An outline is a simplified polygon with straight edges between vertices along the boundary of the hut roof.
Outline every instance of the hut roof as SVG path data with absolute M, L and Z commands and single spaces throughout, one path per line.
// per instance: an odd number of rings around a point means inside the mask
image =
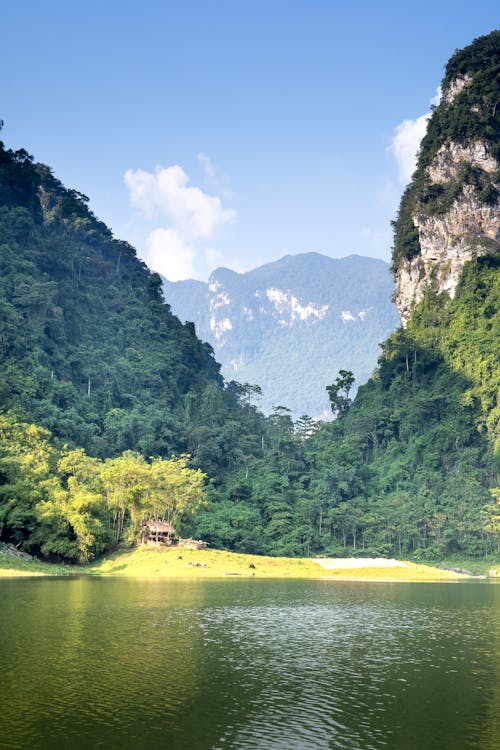
M 161 521 L 146 521 L 143 526 L 153 533 L 167 533 L 171 534 L 176 532 L 174 528 L 171 524 Z

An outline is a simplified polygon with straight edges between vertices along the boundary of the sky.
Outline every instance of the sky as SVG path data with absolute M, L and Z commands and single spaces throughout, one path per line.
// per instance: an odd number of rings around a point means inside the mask
M 0 9 L 2 27 L 0 100 L 1 138 L 9 148 L 26 148 L 38 161 L 48 164 L 65 185 L 88 195 L 92 211 L 110 226 L 117 238 L 129 241 L 152 269 L 175 281 L 185 278 L 207 279 L 214 267 L 225 266 L 241 272 L 290 254 L 313 251 L 336 257 L 357 254 L 390 260 L 392 237 L 390 224 L 412 171 L 416 152 L 448 60 L 455 50 L 500 26 L 497 0 L 439 0 L 352 0 L 230 0 L 1 0 Z

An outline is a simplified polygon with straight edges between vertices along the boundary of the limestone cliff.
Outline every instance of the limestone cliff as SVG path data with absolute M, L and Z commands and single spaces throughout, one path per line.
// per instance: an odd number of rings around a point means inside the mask
M 396 302 L 404 326 L 408 321 L 412 310 L 423 298 L 425 291 L 430 288 L 439 293 L 445 292 L 453 299 L 464 265 L 482 255 L 498 253 L 500 249 L 500 165 L 498 88 L 500 33 L 495 32 L 479 39 L 469 47 L 455 54 L 448 64 L 443 86 L 442 100 L 430 119 L 427 134 L 423 141 L 416 172 L 402 200 L 396 226 L 393 268 L 396 276 Z
M 404 325 L 408 321 L 413 306 L 422 300 L 425 289 L 431 285 L 438 292 L 446 292 L 453 299 L 464 264 L 482 255 L 498 251 L 500 247 L 500 204 L 498 200 L 492 205 L 485 204 L 481 199 L 474 185 L 464 184 L 446 212 L 432 214 L 421 204 L 411 218 L 418 232 L 420 253 L 412 258 L 403 260 L 396 276 L 396 303 Z M 477 141 L 466 146 L 453 142 L 444 143 L 425 172 L 431 186 L 448 186 L 460 181 L 462 173 L 471 166 L 491 176 L 499 169 L 499 164 L 489 153 L 486 143 Z M 494 185 L 497 190 L 500 185 L 496 181 Z

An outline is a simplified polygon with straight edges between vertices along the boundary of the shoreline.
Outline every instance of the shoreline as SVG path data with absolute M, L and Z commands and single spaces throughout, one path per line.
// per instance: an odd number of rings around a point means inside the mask
M 409 561 L 403 561 L 390 558 L 298 558 L 270 557 L 208 549 L 196 550 L 181 547 L 167 548 L 148 546 L 111 554 L 100 559 L 80 566 L 56 565 L 42 562 L 35 559 L 30 561 L 4 555 L 0 555 L 0 578 L 59 576 L 57 577 L 129 577 L 153 580 L 218 580 L 222 578 L 237 579 L 302 579 L 335 581 L 434 582 L 478 580 L 487 576 L 474 576 Z

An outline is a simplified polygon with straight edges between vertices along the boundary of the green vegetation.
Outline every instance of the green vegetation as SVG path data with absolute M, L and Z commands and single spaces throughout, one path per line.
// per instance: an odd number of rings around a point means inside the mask
M 0 553 L 0 578 L 11 577 L 42 576 L 52 576 L 71 575 L 71 570 L 68 566 L 60 564 L 52 564 L 35 559 L 31 560 L 20 559 L 4 554 Z
M 405 332 L 398 332 L 386 342 L 377 374 L 359 393 L 347 412 L 333 423 L 317 426 L 310 437 L 306 418 L 293 425 L 285 410 L 279 410 L 270 418 L 263 451 L 247 458 L 247 467 L 240 469 L 240 479 L 211 489 L 209 507 L 197 514 L 196 531 L 214 544 L 263 553 L 271 549 L 278 554 L 351 554 L 414 555 L 417 559 L 432 560 L 460 551 L 474 555 L 497 552 L 500 539 L 500 505 L 490 488 L 498 486 L 498 457 L 493 448 L 498 432 L 499 367 L 495 352 L 500 333 L 498 312 L 492 317 L 487 311 L 498 310 L 498 259 L 486 257 L 468 270 L 453 303 L 428 299 Z
M 205 579 L 227 577 L 229 581 L 235 578 L 282 578 L 339 579 L 422 581 L 464 580 L 464 576 L 451 571 L 413 563 L 406 563 L 400 567 L 368 566 L 337 569 L 326 569 L 313 559 L 269 557 L 215 550 L 196 551 L 182 547 L 168 548 L 140 547 L 130 551 L 119 551 L 90 564 L 78 566 L 66 566 L 43 563 L 35 560 L 28 561 L 0 555 L 0 577 L 54 575 L 126 576 L 130 577 L 172 579 Z
M 160 277 L 150 273 L 128 244 L 114 240 L 109 230 L 88 211 L 85 196 L 64 188 L 44 165 L 37 165 L 25 151 L 12 152 L 0 144 L 0 308 L 1 404 L 24 420 L 46 427 L 55 435 L 98 456 L 117 455 L 125 450 L 139 450 L 143 455 L 181 453 L 186 446 L 185 412 L 201 401 L 205 388 L 222 383 L 210 348 L 196 338 L 193 326 L 180 324 L 163 302 Z
M 498 502 L 489 490 L 499 484 L 492 445 L 498 433 L 498 258 L 491 256 L 469 265 L 454 302 L 428 296 L 407 328 L 388 339 L 375 377 L 350 402 L 351 373 L 343 369 L 328 390 L 337 421 L 316 425 L 306 414 L 294 422 L 287 407 L 277 407 L 268 419 L 257 411 L 258 386 L 231 382 L 223 386 L 209 349 L 195 338 L 192 326 L 182 326 L 160 299 L 158 280 L 136 259 L 131 248 L 116 242 L 88 211 L 83 200 L 65 189 L 24 153 L 1 150 L 4 205 L 0 209 L 2 309 L 2 438 L 0 452 L 0 521 L 3 539 L 53 559 L 87 560 L 124 541 L 136 539 L 142 518 L 161 517 L 174 521 L 180 533 L 203 538 L 216 548 L 283 556 L 363 554 L 406 555 L 432 560 L 454 552 L 482 555 L 499 549 Z M 170 474 L 182 477 L 180 494 L 168 483 Z M 191 477 L 196 491 L 182 502 Z
M 332 411 L 336 419 L 341 419 L 346 415 L 351 403 L 349 395 L 355 380 L 352 371 L 340 370 L 339 375 L 336 379 L 334 384 L 327 386 L 326 390 L 328 394 Z
M 54 556 L 84 562 L 124 538 L 125 532 L 131 542 L 140 538 L 142 522 L 148 519 L 158 519 L 177 524 L 204 503 L 204 476 L 201 471 L 188 468 L 188 456 L 165 460 L 154 457 L 149 463 L 139 454 L 128 451 L 117 457 L 103 461 L 87 456 L 83 450 L 56 449 L 47 431 L 0 416 L 0 469 L 2 480 L 0 487 L 0 520 L 8 530 L 8 540 L 30 551 L 39 552 L 46 557 Z
M 177 282 L 164 281 L 165 297 L 181 320 L 193 321 L 199 336 L 212 344 L 223 375 L 229 380 L 235 377 L 243 383 L 258 383 L 263 391 L 258 407 L 268 415 L 275 405 L 284 404 L 290 408 L 294 419 L 306 412 L 316 418 L 329 413 L 329 404 L 325 387 L 340 368 L 352 370 L 358 384 L 368 381 L 380 353 L 379 344 L 396 329 L 400 321 L 396 308 L 391 302 L 395 287 L 388 265 L 381 260 L 354 255 L 336 259 L 310 252 L 284 258 L 244 273 L 236 273 L 223 268 L 215 270 L 207 283 L 189 280 Z M 287 363 L 287 377 L 283 377 L 283 362 Z
M 397 219 L 394 223 L 395 235 L 393 254 L 393 268 L 396 272 L 404 259 L 410 260 L 420 253 L 418 232 L 413 222 L 413 216 L 422 211 L 431 214 L 446 213 L 466 185 L 472 185 L 480 201 L 490 206 L 498 201 L 498 185 L 500 178 L 499 172 L 489 173 L 465 164 L 455 180 L 445 184 L 432 184 L 426 171 L 441 146 L 450 142 L 466 145 L 478 140 L 485 144 L 489 154 L 500 161 L 500 108 L 498 104 L 498 82 L 500 75 L 500 31 L 495 31 L 488 35 L 477 39 L 468 47 L 455 53 L 448 63 L 442 85 L 444 95 L 457 78 L 466 76 L 470 79 L 450 104 L 444 98 L 431 116 L 421 147 L 417 167 L 410 184 L 403 195 Z
M 128 244 L 116 241 L 88 209 L 86 197 L 63 187 L 45 166 L 36 164 L 25 151 L 10 151 L 0 144 L 0 425 L 0 539 L 55 561 L 84 562 L 138 539 L 143 519 L 170 520 L 180 535 L 201 538 L 221 550 L 279 557 L 326 555 L 396 556 L 436 562 L 452 555 L 479 557 L 498 554 L 500 547 L 500 374 L 499 253 L 495 251 L 466 265 L 453 301 L 428 289 L 405 330 L 396 331 L 385 343 L 376 373 L 351 402 L 352 373 L 344 368 L 326 389 L 336 420 L 318 425 L 306 413 L 294 421 L 287 406 L 277 406 L 267 418 L 256 409 L 260 386 L 223 381 L 209 346 L 198 341 L 192 324 L 182 325 L 162 299 L 160 277 L 150 273 Z M 499 40 L 497 31 L 453 58 L 453 71 L 471 61 L 473 77 L 448 110 L 456 113 L 462 101 L 472 120 L 477 115 L 493 154 L 495 133 L 488 129 L 492 115 L 490 93 Z M 402 201 L 395 239 L 395 264 L 412 253 L 412 200 L 422 200 L 422 172 L 439 146 L 455 133 L 453 117 L 443 131 L 446 105 L 441 105 L 433 116 L 416 175 Z M 482 101 L 480 114 L 470 107 Z M 473 171 L 462 179 L 475 180 Z

